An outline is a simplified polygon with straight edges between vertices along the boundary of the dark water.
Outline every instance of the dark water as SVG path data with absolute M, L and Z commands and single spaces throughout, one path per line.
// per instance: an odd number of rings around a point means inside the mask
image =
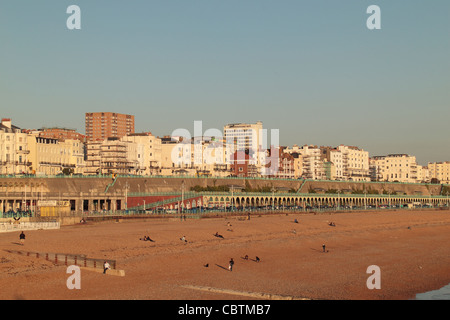
M 450 300 L 450 284 L 447 285 L 437 290 L 430 291 L 423 293 L 417 294 L 415 300 Z

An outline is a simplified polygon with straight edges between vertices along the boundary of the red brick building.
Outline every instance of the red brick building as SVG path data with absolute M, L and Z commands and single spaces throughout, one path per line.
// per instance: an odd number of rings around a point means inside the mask
M 232 155 L 231 170 L 231 175 L 238 177 L 247 177 L 251 175 L 250 173 L 254 171 L 252 170 L 251 169 L 251 165 L 249 164 L 250 160 L 250 158 L 249 154 L 243 151 L 237 151 Z
M 135 132 L 135 119 L 133 115 L 129 115 L 116 113 L 106 112 L 96 112 L 92 113 L 86 113 L 85 118 L 86 134 L 88 141 L 102 141 L 110 137 L 119 138 Z
M 40 129 L 39 137 L 55 139 L 63 140 L 70 139 L 74 140 L 78 140 L 82 142 L 86 142 L 86 135 L 79 133 L 74 129 L 60 128 L 42 128 L 44 129 Z

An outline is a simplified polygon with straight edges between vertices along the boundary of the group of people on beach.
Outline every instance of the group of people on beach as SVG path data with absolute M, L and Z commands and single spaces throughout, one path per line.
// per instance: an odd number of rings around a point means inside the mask
M 260 262 L 260 258 L 257 256 L 256 256 L 254 261 L 256 262 Z M 248 255 L 245 255 L 243 259 L 246 260 L 248 260 L 248 258 L 249 260 Z
M 229 264 L 228 266 L 228 270 L 231 271 L 233 270 L 234 263 L 235 263 L 233 258 L 230 258 Z M 260 262 L 261 261 L 259 257 L 257 255 L 254 261 L 256 262 Z M 246 256 L 245 254 L 245 257 L 241 259 L 247 260 L 249 259 L 247 254 Z M 209 267 L 209 263 L 207 263 L 203 265 L 205 267 Z
M 233 258 L 230 258 L 228 266 L 228 270 L 232 272 L 234 264 L 235 263 Z M 155 242 L 148 236 L 144 236 L 144 238 L 139 238 L 141 239 L 139 240 Z M 212 235 L 219 238 L 224 239 L 223 235 L 222 235 L 217 232 L 216 233 Z M 182 242 L 186 243 L 188 242 L 186 238 L 187 237 L 183 235 L 181 238 L 179 238 Z M 257 255 L 253 261 L 257 262 L 258 264 L 261 260 Z M 323 252 L 328 252 L 324 243 L 322 247 Z M 328 225 L 331 226 L 335 226 L 335 222 L 329 222 Z M 250 260 L 249 259 L 248 255 L 246 255 L 241 259 L 248 260 Z M 202 266 L 206 267 L 209 267 L 209 263 L 207 263 Z M 229 221 L 226 226 L 231 227 L 231 223 Z M 298 219 L 294 219 L 294 223 L 298 223 Z M 105 268 L 105 273 L 107 269 L 108 268 Z
M 229 271 L 233 271 L 232 270 L 234 264 L 234 261 L 232 257 L 229 262 Z M 256 256 L 254 261 L 258 263 L 260 262 L 260 258 L 257 256 Z M 243 259 L 246 260 L 248 260 L 248 258 L 249 260 L 248 255 L 245 255 Z

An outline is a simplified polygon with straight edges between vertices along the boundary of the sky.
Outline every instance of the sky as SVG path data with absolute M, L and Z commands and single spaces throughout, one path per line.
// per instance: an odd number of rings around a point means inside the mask
M 0 118 L 12 118 L 13 124 L 21 128 L 66 127 L 85 133 L 84 117 L 86 112 L 115 112 L 135 115 L 136 132 L 150 131 L 157 136 L 169 135 L 176 129 L 183 128 L 193 133 L 195 121 L 202 121 L 203 131 L 214 127 L 220 130 L 229 123 L 262 121 L 265 129 L 279 129 L 280 145 L 310 145 L 337 146 L 341 144 L 357 146 L 369 152 L 370 156 L 404 153 L 416 156 L 418 163 L 450 161 L 450 0 L 276 0 L 69 0 L 0 0 Z M 70 15 L 66 11 L 70 5 L 78 5 L 81 11 L 81 30 L 68 30 L 66 23 Z M 366 11 L 370 5 L 378 5 L 381 10 L 381 30 L 368 30 L 366 23 L 371 14 Z

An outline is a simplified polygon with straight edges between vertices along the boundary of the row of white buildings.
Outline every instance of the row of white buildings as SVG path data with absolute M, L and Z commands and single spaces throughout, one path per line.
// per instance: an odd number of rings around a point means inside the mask
M 13 125 L 10 119 L 2 119 L 0 126 L 0 175 L 35 174 L 40 173 L 50 175 L 54 175 L 62 173 L 64 169 L 72 173 L 84 173 L 85 165 L 84 143 L 77 139 L 67 139 L 63 140 L 55 138 L 50 138 L 41 136 L 39 131 L 23 130 Z
M 319 180 L 382 181 L 415 183 L 430 182 L 450 183 L 450 162 L 429 163 L 425 166 L 418 165 L 415 157 L 407 154 L 396 154 L 370 157 L 369 152 L 354 146 L 341 145 L 336 147 L 307 145 L 287 147 L 277 146 L 277 135 L 272 134 L 270 144 L 260 121 L 255 124 L 228 124 L 223 129 L 223 136 L 217 131 L 215 136 L 203 137 L 177 136 L 157 137 L 149 133 L 134 133 L 118 138 L 110 138 L 100 141 L 90 141 L 77 138 L 73 135 L 69 138 L 53 137 L 43 134 L 43 130 L 23 130 L 13 125 L 10 119 L 3 119 L 0 125 L 0 175 L 36 174 L 41 175 L 74 174 L 86 175 L 109 174 L 113 173 L 145 176 L 156 175 L 203 175 L 223 177 L 230 176 L 242 176 L 251 177 L 264 176 L 295 179 L 301 178 Z

